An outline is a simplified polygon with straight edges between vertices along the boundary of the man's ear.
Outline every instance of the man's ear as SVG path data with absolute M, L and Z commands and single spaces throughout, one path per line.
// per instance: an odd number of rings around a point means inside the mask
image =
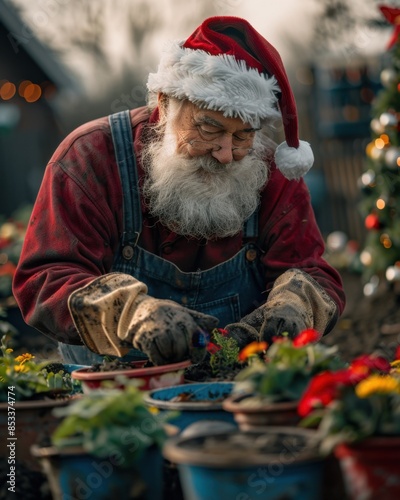
M 168 97 L 166 94 L 159 92 L 157 98 L 158 102 L 158 106 L 160 118 L 161 119 L 165 118 L 166 110 L 167 112 L 168 102 Z

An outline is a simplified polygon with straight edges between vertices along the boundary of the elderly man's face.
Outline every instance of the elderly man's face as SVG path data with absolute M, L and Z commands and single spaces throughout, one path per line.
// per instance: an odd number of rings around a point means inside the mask
M 189 102 L 185 102 L 174 121 L 172 129 L 175 133 L 177 138 L 177 154 L 186 154 L 191 157 L 197 157 L 205 154 L 209 154 L 222 164 L 227 164 L 235 160 L 241 160 L 248 154 L 252 154 L 252 147 L 255 133 L 255 129 L 238 118 L 227 118 L 220 112 L 211 110 L 201 109 Z
M 144 193 L 148 200 L 150 211 L 163 224 L 177 233 L 190 237 L 209 239 L 232 236 L 240 232 L 246 219 L 256 210 L 259 200 L 259 194 L 268 177 L 268 165 L 262 160 L 255 130 L 237 118 L 226 118 L 220 112 L 201 109 L 190 103 L 171 100 L 161 119 L 166 123 L 156 139 L 143 147 L 143 163 L 148 174 L 144 185 Z M 252 146 L 255 150 L 254 156 L 249 150 Z

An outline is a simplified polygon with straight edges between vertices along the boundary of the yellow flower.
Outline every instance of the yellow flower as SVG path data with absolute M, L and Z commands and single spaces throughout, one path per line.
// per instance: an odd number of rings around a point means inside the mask
M 396 359 L 398 360 L 395 360 L 390 363 L 391 367 L 397 369 L 395 368 L 400 368 L 400 359 Z
M 21 365 L 27 361 L 28 361 L 32 360 L 35 356 L 29 353 L 25 353 L 21 355 L 16 357 L 15 360 L 17 362 L 21 364 Z
M 25 373 L 23 372 L 28 372 L 29 370 L 30 369 L 22 364 L 18 365 L 17 364 L 14 368 L 14 371 L 16 372 Z
M 389 375 L 372 375 L 358 383 L 355 389 L 356 395 L 360 398 L 366 398 L 374 394 L 381 394 L 400 393 L 400 382 L 395 378 Z

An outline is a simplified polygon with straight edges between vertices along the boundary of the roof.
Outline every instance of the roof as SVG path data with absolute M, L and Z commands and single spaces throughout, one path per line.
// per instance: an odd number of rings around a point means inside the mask
M 83 92 L 80 84 L 60 61 L 51 49 L 43 44 L 33 33 L 31 29 L 22 19 L 17 9 L 10 0 L 0 0 L 0 26 L 3 25 L 9 33 L 10 44 L 14 43 L 18 44 L 17 49 L 25 51 L 57 87 L 60 92 L 66 91 L 79 94 Z

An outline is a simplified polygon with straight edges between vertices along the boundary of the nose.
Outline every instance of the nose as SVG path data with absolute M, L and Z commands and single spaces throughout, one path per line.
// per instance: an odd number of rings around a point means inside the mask
M 222 164 L 226 164 L 230 163 L 233 159 L 233 154 L 232 149 L 233 145 L 231 136 L 226 134 L 217 142 L 221 149 L 212 152 L 212 156 L 218 161 Z

